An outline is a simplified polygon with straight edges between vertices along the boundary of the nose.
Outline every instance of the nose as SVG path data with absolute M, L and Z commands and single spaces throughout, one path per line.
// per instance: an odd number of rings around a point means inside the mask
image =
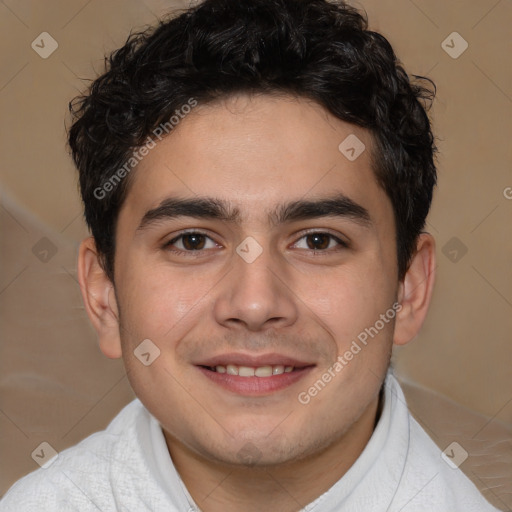
M 298 315 L 297 300 L 292 290 L 290 272 L 286 267 L 284 261 L 280 262 L 277 256 L 273 257 L 269 249 L 263 249 L 262 253 L 253 261 L 247 260 L 235 253 L 233 255 L 233 268 L 219 284 L 219 291 L 214 304 L 214 315 L 217 322 L 225 327 L 234 328 L 244 328 L 250 331 L 259 331 L 274 328 L 281 328 L 289 326 L 296 322 Z

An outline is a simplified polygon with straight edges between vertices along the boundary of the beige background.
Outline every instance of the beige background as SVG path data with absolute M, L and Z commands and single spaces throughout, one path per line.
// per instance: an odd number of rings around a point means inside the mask
M 121 362 L 102 357 L 83 308 L 75 275 L 77 244 L 87 233 L 82 220 L 75 171 L 65 148 L 68 101 L 85 87 L 81 78 L 92 78 L 103 69 L 103 55 L 123 44 L 131 27 L 141 28 L 172 8 L 187 3 L 158 0 L 59 1 L 7 0 L 0 4 L 0 30 L 2 34 L 0 89 L 1 198 L 0 207 L 1 250 L 0 297 L 2 342 L 0 356 L 0 461 L 0 494 L 19 477 L 37 467 L 29 454 L 44 440 L 59 451 L 103 427 L 132 396 Z M 445 441 L 446 427 L 431 401 L 471 414 L 472 422 L 458 418 L 458 425 L 466 424 L 467 446 L 480 439 L 481 453 L 490 443 L 481 436 L 487 432 L 499 440 L 499 449 L 494 448 L 494 461 L 498 452 L 511 462 L 512 394 L 512 219 L 511 125 L 512 95 L 509 28 L 512 21 L 511 0 L 407 0 L 387 1 L 369 0 L 356 3 L 367 10 L 371 26 L 388 37 L 409 73 L 431 76 L 439 90 L 432 114 L 439 147 L 439 183 L 428 225 L 438 244 L 438 277 L 431 311 L 419 339 L 395 353 L 395 367 L 403 380 L 421 387 L 408 387 L 408 395 L 417 407 L 414 411 L 440 446 Z M 49 32 L 60 46 L 51 56 L 43 60 L 30 46 L 41 32 Z M 455 30 L 470 46 L 456 60 L 447 54 L 440 44 Z M 504 510 L 512 507 L 512 489 L 501 493 L 488 491 L 486 496 Z M 511 483 L 499 462 L 494 477 L 501 479 L 502 490 Z M 47 263 L 37 258 L 40 247 L 50 250 Z M 493 486 L 473 474 L 472 479 L 483 489 Z M 444 401 L 434 391 L 457 403 Z

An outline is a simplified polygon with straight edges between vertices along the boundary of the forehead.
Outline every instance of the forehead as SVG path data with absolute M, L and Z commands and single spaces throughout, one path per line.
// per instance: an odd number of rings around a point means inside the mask
M 372 168 L 372 137 L 368 131 L 335 118 L 317 103 L 305 99 L 286 96 L 252 96 L 240 95 L 209 104 L 199 105 L 183 118 L 168 136 L 154 146 L 133 171 L 130 185 L 120 216 L 140 219 L 148 209 L 156 207 L 169 196 L 190 197 L 213 197 L 227 201 L 236 207 L 241 220 L 261 218 L 270 211 L 291 200 L 311 199 L 340 193 L 378 215 L 390 214 L 391 208 L 389 200 L 377 183 Z

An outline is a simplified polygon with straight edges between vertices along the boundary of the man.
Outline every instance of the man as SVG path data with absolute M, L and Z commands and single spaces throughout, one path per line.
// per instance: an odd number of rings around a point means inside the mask
M 121 411 L 107 429 L 63 452 L 46 468 L 32 473 L 15 484 L 2 502 L 0 510 L 263 511 L 494 511 L 465 476 L 442 460 L 439 450 L 408 412 L 402 392 L 389 367 L 392 345 L 404 345 L 416 336 L 426 316 L 434 283 L 435 243 L 423 230 L 436 180 L 433 133 L 423 103 L 431 96 L 426 86 L 411 81 L 398 63 L 388 41 L 367 29 L 364 18 L 348 5 L 317 0 L 208 0 L 147 32 L 133 36 L 110 59 L 107 71 L 94 82 L 88 94 L 74 104 L 70 144 L 79 173 L 86 220 L 93 234 L 80 246 L 78 270 L 85 306 L 106 357 L 123 358 L 129 380 L 138 398 Z

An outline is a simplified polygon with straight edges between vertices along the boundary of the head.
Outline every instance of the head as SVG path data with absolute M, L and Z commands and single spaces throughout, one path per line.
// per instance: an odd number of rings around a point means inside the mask
M 307 456 L 345 435 L 374 404 L 388 366 L 393 343 L 404 344 L 416 336 L 426 314 L 433 284 L 434 242 L 423 230 L 436 180 L 433 137 L 424 102 L 432 97 L 423 80 L 408 78 L 384 36 L 368 30 L 364 16 L 346 4 L 314 0 L 209 0 L 131 38 L 108 58 L 106 72 L 93 83 L 88 93 L 71 104 L 75 118 L 68 137 L 79 175 L 86 220 L 93 236 L 82 243 L 79 258 L 79 276 L 87 311 L 98 333 L 101 350 L 109 357 L 123 357 L 133 390 L 164 427 L 166 435 L 202 457 L 236 464 L 248 442 L 257 447 L 260 464 L 277 464 Z M 241 366 L 279 374 L 283 365 L 294 370 L 272 377 L 225 376 L 223 368 L 236 373 Z

